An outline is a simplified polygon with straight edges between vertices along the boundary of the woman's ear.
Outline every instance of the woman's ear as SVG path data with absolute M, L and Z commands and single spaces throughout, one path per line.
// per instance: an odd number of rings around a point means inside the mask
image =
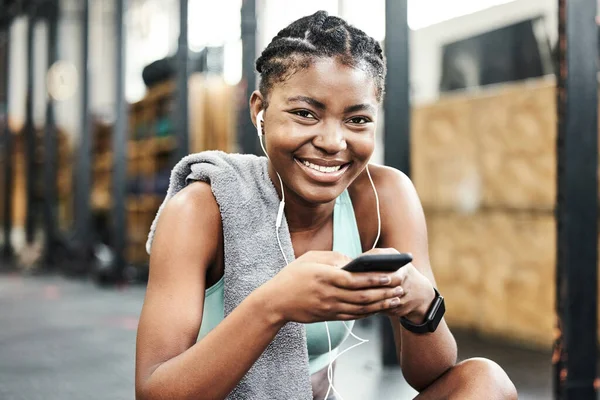
M 256 128 L 257 125 L 257 116 L 260 111 L 264 109 L 265 102 L 262 95 L 259 90 L 255 90 L 252 94 L 249 101 L 250 105 L 250 112 L 252 121 Z

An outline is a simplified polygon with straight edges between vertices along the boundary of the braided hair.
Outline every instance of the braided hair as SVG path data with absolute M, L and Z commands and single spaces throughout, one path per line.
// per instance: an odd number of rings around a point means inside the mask
M 377 41 L 339 17 L 330 16 L 324 11 L 319 11 L 312 15 L 301 18 L 292 23 L 277 34 L 256 61 L 256 69 L 260 74 L 261 79 L 259 88 L 265 102 L 264 108 L 268 106 L 268 95 L 274 84 L 282 82 L 300 70 L 308 68 L 315 59 L 335 57 L 342 64 L 362 69 L 371 74 L 375 81 L 377 100 L 381 101 L 384 91 L 384 85 L 386 70 L 385 60 L 381 47 Z

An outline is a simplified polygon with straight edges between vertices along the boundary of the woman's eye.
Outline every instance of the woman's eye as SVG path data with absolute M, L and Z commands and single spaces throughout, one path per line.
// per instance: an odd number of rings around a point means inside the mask
M 293 113 L 301 117 L 305 118 L 309 118 L 314 119 L 315 117 L 309 111 L 305 110 L 297 110 L 299 111 L 294 111 Z
M 369 123 L 371 121 L 365 117 L 355 117 L 348 120 L 353 124 L 359 124 L 357 125 Z

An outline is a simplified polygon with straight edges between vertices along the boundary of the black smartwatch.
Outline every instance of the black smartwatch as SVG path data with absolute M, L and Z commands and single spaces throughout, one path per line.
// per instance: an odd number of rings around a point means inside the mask
M 415 324 L 404 317 L 400 318 L 401 325 L 408 331 L 419 334 L 435 332 L 445 313 L 445 306 L 444 299 L 434 287 L 435 294 L 436 296 L 433 301 L 426 314 L 425 320 L 421 325 Z

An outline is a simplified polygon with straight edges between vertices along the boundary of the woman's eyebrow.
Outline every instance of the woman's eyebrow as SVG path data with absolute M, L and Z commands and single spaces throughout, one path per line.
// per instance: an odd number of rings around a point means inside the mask
M 306 96 L 294 96 L 288 98 L 287 101 L 288 103 L 297 102 L 304 102 L 321 110 L 326 110 L 327 108 L 325 104 L 313 98 Z M 365 110 L 374 113 L 376 112 L 376 108 L 370 104 L 358 104 L 349 106 L 344 109 L 344 114 L 346 114 L 358 111 L 363 111 Z
M 376 113 L 376 111 L 375 107 L 370 104 L 357 104 L 345 108 L 344 110 L 344 114 L 353 113 L 353 112 L 362 111 L 368 111 L 372 113 Z
M 317 100 L 307 96 L 295 96 L 287 99 L 288 104 L 289 103 L 294 102 L 304 102 L 309 104 L 321 110 L 325 110 L 327 106 L 323 103 Z

